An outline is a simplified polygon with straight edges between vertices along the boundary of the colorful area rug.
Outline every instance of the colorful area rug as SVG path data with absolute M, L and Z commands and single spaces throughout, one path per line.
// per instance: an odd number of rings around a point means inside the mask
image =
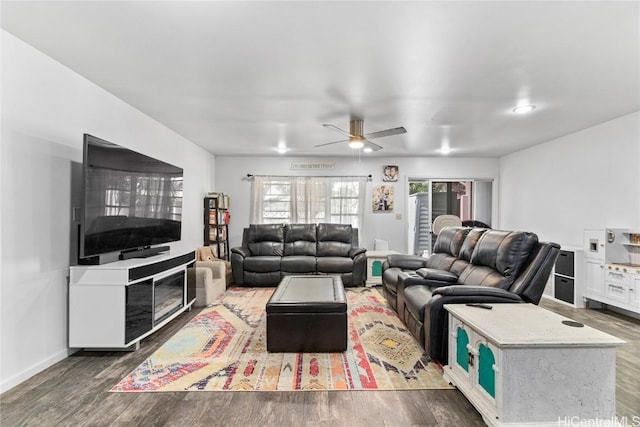
M 266 319 L 265 306 L 274 288 L 230 288 L 216 304 L 203 310 L 131 373 L 110 390 L 116 392 L 182 391 L 253 391 L 441 389 L 450 387 L 442 377 L 442 369 L 438 364 L 431 362 L 377 290 L 370 288 L 347 288 L 349 341 L 347 351 L 340 353 L 267 353 L 266 348 Z

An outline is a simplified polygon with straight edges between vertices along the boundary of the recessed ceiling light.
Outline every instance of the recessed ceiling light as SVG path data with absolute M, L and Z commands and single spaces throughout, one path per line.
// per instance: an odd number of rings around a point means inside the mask
M 368 153 L 372 152 L 373 150 L 369 147 L 365 147 L 363 150 L 363 152 Z
M 440 150 L 440 153 L 444 155 L 446 155 L 450 153 L 450 147 L 447 145 L 443 145 Z
M 516 107 L 512 109 L 512 111 L 517 114 L 524 114 L 532 111 L 535 109 L 535 105 L 520 105 Z

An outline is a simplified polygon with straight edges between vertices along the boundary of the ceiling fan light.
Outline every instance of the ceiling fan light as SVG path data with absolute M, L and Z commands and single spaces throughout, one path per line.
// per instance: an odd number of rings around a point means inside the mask
M 349 141 L 349 147 L 353 149 L 359 149 L 364 147 L 364 142 L 360 140 L 353 140 Z
M 534 110 L 535 109 L 535 105 L 520 105 L 516 107 L 512 109 L 512 111 L 517 114 L 525 114 L 530 112 Z

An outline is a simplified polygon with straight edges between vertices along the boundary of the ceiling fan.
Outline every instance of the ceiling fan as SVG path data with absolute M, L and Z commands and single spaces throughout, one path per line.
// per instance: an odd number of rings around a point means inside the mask
M 315 145 L 315 147 L 325 146 L 339 143 L 348 142 L 350 148 L 357 149 L 363 148 L 368 151 L 377 151 L 383 148 L 383 147 L 370 141 L 370 139 L 378 138 L 400 134 L 403 134 L 407 132 L 404 127 L 398 127 L 384 130 L 367 134 L 363 133 L 363 119 L 350 119 L 350 131 L 348 132 L 337 127 L 337 126 L 330 124 L 323 124 L 324 127 L 338 131 L 348 137 L 348 139 Z

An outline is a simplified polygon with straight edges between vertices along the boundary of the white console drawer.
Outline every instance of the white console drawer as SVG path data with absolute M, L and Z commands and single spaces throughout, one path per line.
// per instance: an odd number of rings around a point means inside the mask
M 617 302 L 628 304 L 630 301 L 629 290 L 630 290 L 629 286 L 615 282 L 610 282 L 608 281 L 604 284 L 606 285 L 605 292 L 605 296 L 611 300 Z
M 624 286 L 628 286 L 630 282 L 630 278 L 628 274 L 622 272 L 616 271 L 607 270 L 605 273 L 605 281 L 608 283 L 616 283 Z

